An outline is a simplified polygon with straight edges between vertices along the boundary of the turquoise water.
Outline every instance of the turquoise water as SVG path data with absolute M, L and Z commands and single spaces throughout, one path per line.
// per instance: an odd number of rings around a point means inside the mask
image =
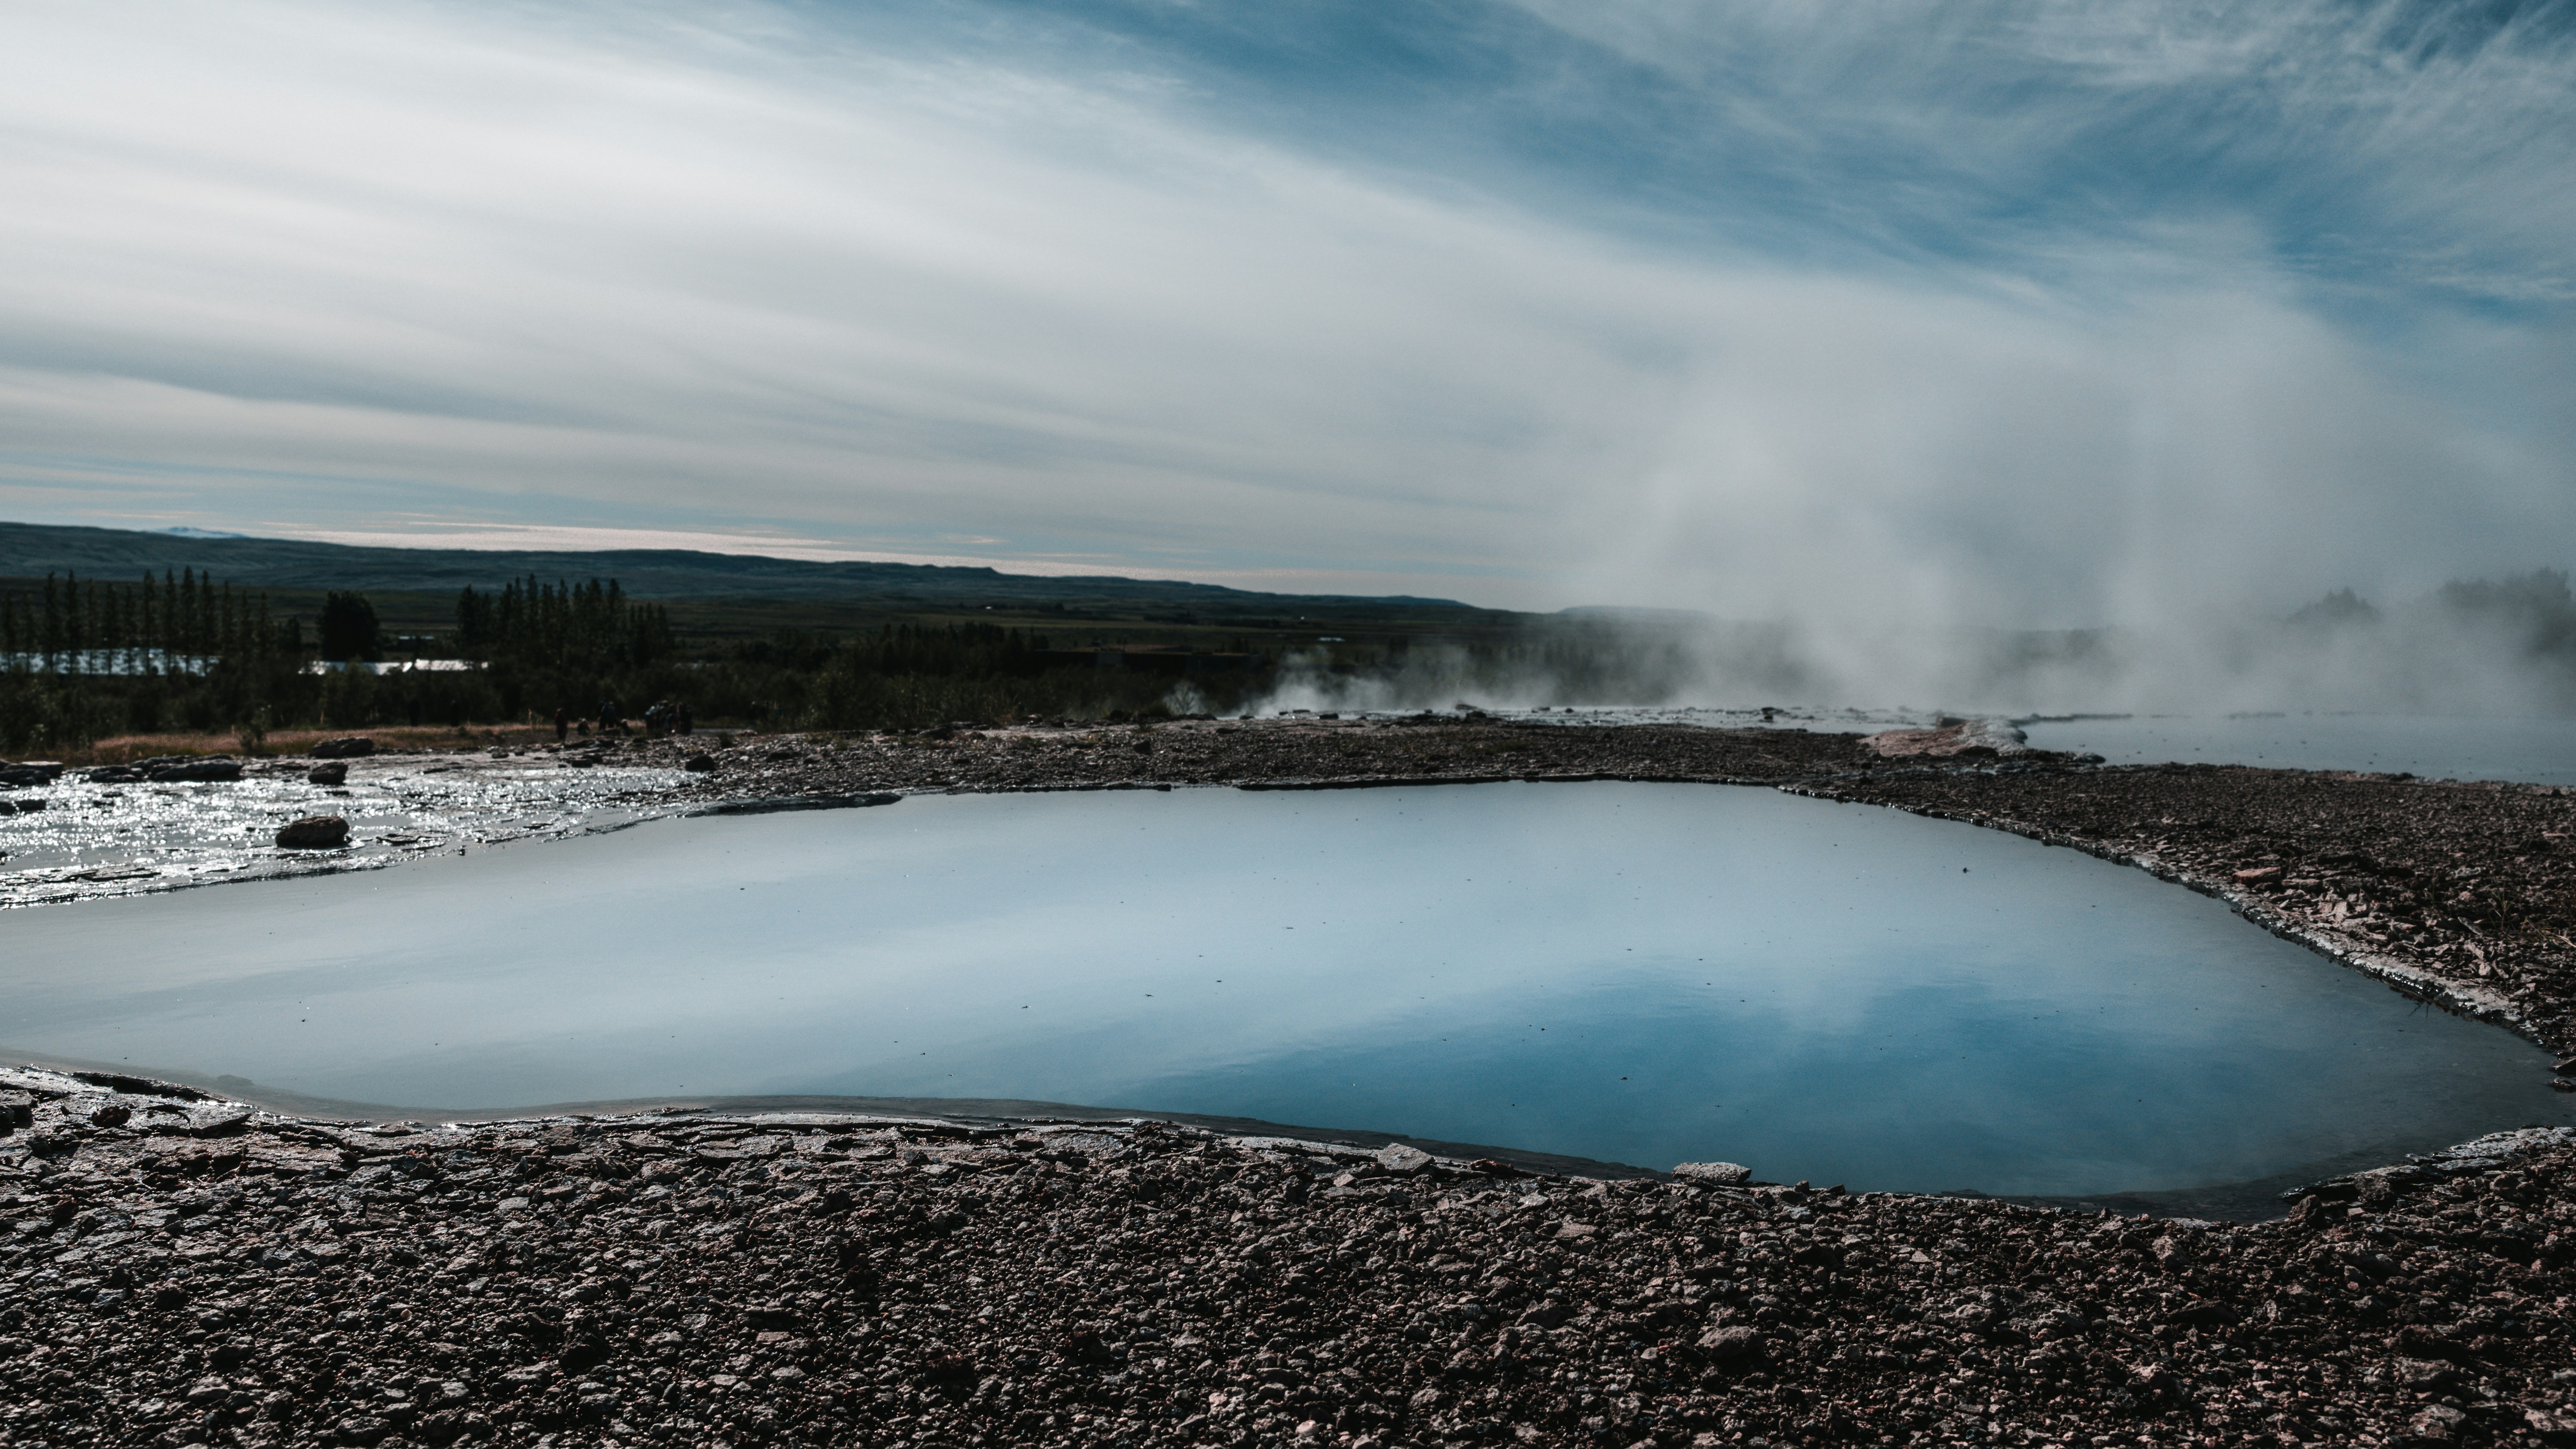
M 1371 1130 L 1635 1163 L 1732 1159 L 1768 1178 L 1868 1187 L 2074 1195 L 2239 1182 L 2363 1152 L 2388 1158 L 2503 1127 L 2570 1120 L 2537 1048 L 2495 1029 L 2429 1012 L 2148 875 L 1989 831 L 1753 789 L 1587 783 L 1269 794 L 1226 791 L 929 797 L 864 811 L 655 822 L 618 834 L 342 875 L 0 912 L 0 1040 L 9 1050 L 438 1112 L 605 1099 L 775 1093 L 1027 1099 Z

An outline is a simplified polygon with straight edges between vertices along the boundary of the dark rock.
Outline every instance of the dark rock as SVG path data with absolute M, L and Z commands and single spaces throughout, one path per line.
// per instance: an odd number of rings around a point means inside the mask
M 88 1117 L 92 1125 L 109 1128 L 122 1127 L 132 1119 L 132 1110 L 122 1105 L 113 1103 L 96 1108 Z
M 1761 1333 L 1755 1328 L 1744 1324 L 1711 1328 L 1698 1339 L 1697 1348 L 1712 1361 L 1721 1363 L 1739 1360 L 1755 1353 L 1761 1346 Z
M 208 1093 L 186 1086 L 120 1073 L 100 1071 L 80 1071 L 69 1074 L 75 1081 L 129 1095 L 161 1097 L 184 1101 L 209 1101 Z
M 718 767 L 718 762 L 709 754 L 695 754 L 688 757 L 683 763 L 683 770 L 695 773 L 706 773 L 715 771 Z
M 348 844 L 350 828 L 346 818 L 332 815 L 314 815 L 300 818 L 281 828 L 276 835 L 276 845 L 283 849 L 336 849 Z
M 308 783 L 316 786 L 335 787 L 345 785 L 349 769 L 345 762 L 332 761 L 316 765 L 307 771 L 306 778 Z
M 2467 1414 L 2461 1410 L 2437 1403 L 2418 1412 L 2410 1422 L 2409 1427 L 2418 1438 L 2438 1442 L 2448 1442 L 2458 1437 L 2469 1422 Z
M 240 761 L 224 756 L 154 765 L 146 772 L 146 778 L 153 782 L 238 782 L 243 776 L 243 767 Z
M 2576 1413 L 2538 1408 L 2525 1410 L 2525 1423 L 2530 1430 L 2550 1445 L 2576 1445 Z
M 0 762 L 0 787 L 25 787 L 51 784 L 63 774 L 63 765 L 50 761 L 27 761 L 12 763 Z
M 2399 1383 L 2410 1390 L 2426 1392 L 2437 1392 L 2459 1382 L 2463 1376 L 2455 1366 L 2441 1361 L 2400 1357 L 2394 1361 L 2393 1372 Z
M 351 736 L 318 742 L 307 752 L 310 758 L 330 760 L 372 756 L 376 751 L 375 742 L 369 737 Z

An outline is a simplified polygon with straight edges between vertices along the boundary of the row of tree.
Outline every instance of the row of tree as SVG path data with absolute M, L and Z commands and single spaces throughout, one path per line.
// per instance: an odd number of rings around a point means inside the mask
M 330 592 L 310 622 L 272 616 L 268 599 L 192 572 L 119 585 L 66 577 L 0 593 L 0 753 L 70 752 L 116 734 L 236 732 L 252 743 L 267 729 L 546 721 L 559 709 L 584 718 L 606 704 L 631 717 L 655 700 L 685 701 L 700 721 L 749 720 L 794 727 L 909 729 L 963 719 L 1095 717 L 1118 711 L 1232 706 L 1256 681 L 1238 672 L 1181 682 L 1135 670 L 1102 670 L 1090 648 L 1057 648 L 1047 635 L 985 623 L 896 623 L 844 637 L 792 631 L 682 655 L 663 606 L 630 599 L 615 580 L 547 583 L 533 577 L 457 595 L 452 649 L 482 667 L 443 671 L 312 670 L 313 660 L 368 661 L 388 652 L 373 604 L 358 592 Z
M 628 600 L 617 581 L 592 579 L 582 585 L 545 584 L 532 575 L 491 595 L 469 587 L 460 592 L 456 610 L 456 644 L 463 657 L 547 669 L 615 670 L 647 666 L 672 657 L 676 651 L 668 617 L 662 606 Z
M 48 575 L 40 587 L 0 592 L 0 659 L 8 667 L 84 673 L 203 672 L 222 660 L 249 663 L 271 659 L 300 645 L 292 625 L 283 633 L 270 617 L 266 596 L 240 593 L 190 569 L 179 576 L 146 574 L 132 586 Z

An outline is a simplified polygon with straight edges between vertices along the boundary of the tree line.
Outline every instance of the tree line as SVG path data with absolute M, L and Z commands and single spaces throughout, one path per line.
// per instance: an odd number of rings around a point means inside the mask
M 628 597 L 616 580 L 544 581 L 533 576 L 456 595 L 453 633 L 422 652 L 451 652 L 477 667 L 437 672 L 314 667 L 316 661 L 373 661 L 388 653 L 373 604 L 360 592 L 329 592 L 310 620 L 274 614 L 266 596 L 190 571 L 119 584 L 67 576 L 0 590 L 0 754 L 76 751 L 106 737 L 174 732 L 235 732 L 249 749 L 270 729 L 514 723 L 596 715 L 603 705 L 632 718 L 656 701 L 685 702 L 700 721 L 746 720 L 783 728 L 913 729 L 955 721 L 1233 707 L 1254 682 L 1239 672 L 1190 680 L 1098 668 L 1091 648 L 1060 648 L 1045 634 L 983 622 L 895 622 L 841 636 L 786 630 L 758 639 L 685 648 L 662 605 Z
M 643 667 L 671 658 L 676 653 L 672 629 L 663 606 L 629 600 L 616 580 L 593 579 L 578 585 L 541 583 L 534 575 L 508 583 L 496 594 L 462 589 L 456 605 L 455 645 L 462 657 L 526 667 L 604 671 Z
M 132 586 L 49 574 L 38 588 L 0 593 L 0 653 L 10 668 L 89 673 L 133 673 L 157 669 L 201 673 L 221 662 L 254 663 L 297 649 L 292 625 L 284 637 L 270 615 L 266 596 L 242 593 L 190 569 L 177 576 L 145 574 Z

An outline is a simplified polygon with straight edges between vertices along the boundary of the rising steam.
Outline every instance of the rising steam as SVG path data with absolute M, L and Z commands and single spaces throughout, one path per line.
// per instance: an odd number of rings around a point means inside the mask
M 2190 628 L 2035 631 L 1896 626 L 1874 629 L 1809 621 L 1733 623 L 1679 611 L 1583 610 L 1530 618 L 1516 636 L 1495 643 L 1410 642 L 1397 647 L 1306 651 L 1290 656 L 1260 709 L 1413 710 L 1470 702 L 1484 707 L 1609 706 L 1744 708 L 1778 704 L 2030 714 L 2118 711 L 2322 710 L 2464 715 L 2576 715 L 2576 606 L 2566 573 L 2546 570 L 2502 580 L 2452 583 L 2431 596 L 2380 609 L 2347 588 L 2285 618 L 2206 621 Z

